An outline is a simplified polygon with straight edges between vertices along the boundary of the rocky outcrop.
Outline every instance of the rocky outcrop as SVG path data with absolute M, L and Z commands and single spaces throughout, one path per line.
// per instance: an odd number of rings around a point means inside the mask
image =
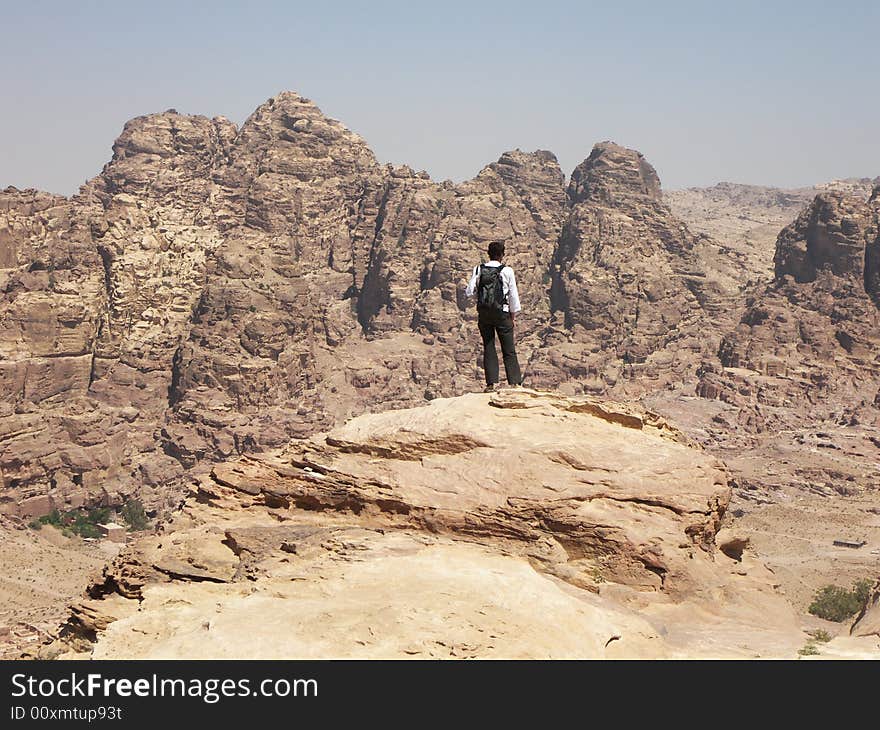
M 437 183 L 424 172 L 378 162 L 364 141 L 296 93 L 282 93 L 266 102 L 242 125 L 169 111 L 129 121 L 103 171 L 70 199 L 9 188 L 0 195 L 0 510 L 24 517 L 95 503 L 116 506 L 136 495 L 165 523 L 156 535 L 135 542 L 74 607 L 68 637 L 96 656 L 222 655 L 351 656 L 653 656 L 793 653 L 790 615 L 769 587 L 804 582 L 780 560 L 782 579 L 769 577 L 752 552 L 781 530 L 749 513 L 757 529 L 716 534 L 733 487 L 738 513 L 773 501 L 774 490 L 791 487 L 817 497 L 859 494 L 880 482 L 880 388 L 877 331 L 880 290 L 880 200 L 829 189 L 780 235 L 775 262 L 688 228 L 666 203 L 656 171 L 639 153 L 609 142 L 598 144 L 567 182 L 552 153 L 510 151 L 463 184 Z M 517 320 L 517 344 L 528 384 L 555 391 L 463 396 L 481 385 L 479 337 L 463 285 L 491 240 L 504 240 L 526 310 Z M 594 399 L 597 394 L 639 400 L 678 423 L 702 452 L 656 415 Z M 388 609 L 387 575 L 395 575 L 400 611 Z M 439 630 L 430 607 L 443 604 L 450 633 Z M 357 626 L 353 645 L 336 641 L 346 626 Z M 276 637 L 299 616 L 302 632 Z
M 472 331 L 463 328 L 470 314 L 461 283 L 490 240 L 501 239 L 510 243 L 510 262 L 520 270 L 525 305 L 536 320 L 546 319 L 548 308 L 540 280 L 550 258 L 563 210 L 562 173 L 551 153 L 508 153 L 462 186 L 439 185 L 405 167 L 379 166 L 362 140 L 337 123 L 326 120 L 315 105 L 287 93 L 262 106 L 242 127 L 224 186 L 251 190 L 236 226 L 224 231 L 224 242 L 209 261 L 209 280 L 194 311 L 192 326 L 178 353 L 172 396 L 177 417 L 168 432 L 188 463 L 207 456 L 219 459 L 254 447 L 274 447 L 364 409 L 405 405 L 470 389 L 477 352 Z M 263 173 L 254 161 L 272 159 L 271 168 Z
M 81 504 L 85 496 L 101 496 L 100 480 L 83 478 L 84 473 L 106 475 L 123 449 L 115 418 L 105 408 L 93 407 L 87 396 L 94 374 L 94 356 L 105 307 L 105 289 L 102 262 L 92 243 L 87 217 L 68 200 L 34 191 L 6 190 L 0 193 L 0 255 L 5 267 L 0 272 L 0 409 L 0 463 L 5 499 L 24 513 L 42 513 L 52 508 L 54 498 L 62 503 Z
M 716 247 L 726 257 L 736 260 L 741 284 L 747 285 L 765 285 L 772 276 L 776 240 L 781 229 L 790 223 L 810 204 L 817 194 L 828 192 L 842 192 L 864 200 L 870 197 L 874 184 L 880 184 L 880 178 L 874 181 L 867 178 L 852 178 L 801 188 L 779 188 L 723 182 L 707 188 L 691 188 L 664 192 L 664 198 L 676 216 L 685 222 L 693 232 L 708 236 L 707 246 Z
M 0 510 L 31 516 L 87 504 L 117 505 L 135 495 L 156 513 L 178 505 L 188 476 L 241 454 L 279 448 L 364 412 L 406 407 L 475 390 L 481 382 L 479 338 L 463 286 L 489 240 L 504 240 L 518 278 L 525 311 L 517 322 L 518 350 L 528 384 L 567 393 L 648 399 L 708 445 L 742 452 L 759 432 L 800 428 L 804 407 L 815 417 L 868 429 L 876 411 L 874 319 L 880 279 L 874 203 L 828 191 L 821 206 L 806 214 L 780 239 L 778 281 L 758 291 L 736 248 L 690 232 L 665 203 L 656 172 L 638 152 L 602 142 L 566 181 L 550 152 L 508 152 L 464 184 L 436 183 L 423 173 L 378 162 L 364 141 L 296 93 L 283 93 L 266 102 L 238 129 L 227 120 L 163 112 L 128 122 L 105 169 L 71 199 L 9 188 L 0 197 L 0 444 Z M 803 472 L 798 478 L 846 489 L 872 480 L 876 433 L 865 430 L 854 447 L 864 457 L 855 471 L 827 450 L 821 470 Z M 695 392 L 715 402 L 692 424 L 693 402 Z M 796 433 L 803 443 L 828 442 L 816 428 Z
M 427 406 L 358 417 L 339 428 L 283 449 L 219 464 L 199 481 L 185 507 L 156 535 L 139 539 L 106 570 L 75 609 L 63 639 L 46 653 L 75 650 L 103 658 L 185 657 L 544 657 L 794 655 L 801 635 L 772 585 L 772 577 L 742 545 L 732 557 L 716 547 L 715 537 L 730 494 L 723 467 L 654 415 L 613 403 L 527 391 L 434 400 Z
M 781 483 L 798 483 L 815 490 L 841 494 L 878 483 L 876 440 L 880 421 L 880 334 L 880 313 L 874 289 L 879 211 L 877 194 L 868 202 L 836 191 L 818 195 L 810 207 L 778 235 L 774 281 L 749 299 L 740 323 L 723 337 L 716 362 L 708 361 L 701 367 L 698 394 L 730 404 L 733 417 L 719 417 L 715 440 L 730 445 L 737 439 L 755 455 L 764 452 L 769 463 L 790 465 Z M 798 450 L 800 457 L 793 461 L 786 455 Z
M 174 504 L 175 485 L 184 471 L 179 461 L 164 453 L 156 436 L 166 415 L 175 345 L 187 327 L 205 279 L 205 257 L 219 241 L 211 205 L 216 191 L 208 173 L 221 157 L 233 125 L 224 121 L 178 115 L 174 111 L 132 120 L 115 144 L 113 161 L 73 199 L 44 202 L 45 195 L 7 190 L 4 250 L 10 267 L 4 272 L 4 315 L 2 397 L 9 410 L 0 417 L 0 427 L 9 439 L 0 464 L 4 485 L 4 510 L 29 515 L 89 504 L 117 505 L 135 491 L 156 509 Z
M 564 325 L 547 335 L 546 361 L 556 368 L 556 386 L 569 379 L 589 390 L 602 393 L 613 387 L 630 395 L 685 379 L 702 351 L 710 352 L 715 343 L 706 334 L 706 324 L 730 313 L 722 305 L 727 301 L 720 258 L 710 263 L 699 256 L 699 242 L 663 202 L 657 173 L 640 154 L 611 143 L 597 144 L 589 158 L 575 170 L 567 191 L 572 211 L 565 224 L 553 260 L 552 302 Z
M 810 206 L 805 209 L 792 224 L 783 229 L 778 238 L 774 260 L 776 281 L 782 281 L 788 275 L 798 283 L 814 282 L 824 269 L 845 282 L 853 278 L 867 280 L 869 272 L 866 268 L 866 237 L 871 226 L 871 212 L 867 204 L 856 198 L 838 192 L 818 195 Z
M 850 633 L 854 636 L 880 636 L 880 582 L 875 582 L 868 592 L 868 598 L 866 603 L 853 623 Z
M 66 537 L 52 526 L 44 526 L 36 532 L 20 521 L 0 516 L 0 562 L 4 566 L 0 578 L 0 659 L 17 659 L 27 652 L 33 652 L 68 619 L 70 603 L 79 599 L 86 585 L 118 551 L 116 544 L 108 542 L 86 541 Z
M 876 360 L 880 316 L 872 288 L 876 273 L 872 253 L 876 247 L 878 207 L 837 192 L 818 195 L 812 205 L 779 234 L 775 259 L 775 281 L 750 301 L 738 327 L 724 338 L 719 353 L 722 367 L 756 372 L 777 381 L 755 394 L 758 405 L 776 406 L 797 401 L 800 415 L 810 410 L 828 416 L 837 409 L 837 419 L 864 413 L 870 418 L 874 409 L 873 396 L 880 378 L 880 364 Z

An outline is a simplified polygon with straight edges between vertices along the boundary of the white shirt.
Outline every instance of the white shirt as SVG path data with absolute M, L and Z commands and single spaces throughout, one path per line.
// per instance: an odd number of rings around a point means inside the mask
M 503 311 L 515 314 L 521 311 L 521 307 L 514 272 L 510 266 L 505 266 L 501 273 L 503 285 L 503 291 L 508 303 L 503 304 Z M 472 276 L 466 288 L 465 294 L 469 297 L 473 297 L 479 280 L 480 267 L 479 265 L 474 268 Z M 494 260 L 490 260 L 485 264 L 486 266 L 497 267 L 501 266 L 500 262 Z

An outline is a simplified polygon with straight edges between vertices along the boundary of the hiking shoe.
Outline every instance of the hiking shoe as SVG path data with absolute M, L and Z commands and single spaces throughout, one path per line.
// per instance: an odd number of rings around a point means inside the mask
M 496 389 L 496 384 L 487 384 L 483 392 L 486 393 L 490 393 L 495 391 Z

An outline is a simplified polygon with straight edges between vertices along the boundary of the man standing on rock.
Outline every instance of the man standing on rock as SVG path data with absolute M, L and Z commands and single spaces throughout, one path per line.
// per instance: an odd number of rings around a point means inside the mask
M 488 247 L 489 262 L 475 267 L 465 293 L 469 297 L 476 295 L 478 315 L 478 324 L 484 347 L 484 366 L 486 385 L 485 392 L 493 392 L 499 381 L 499 366 L 495 343 L 496 331 L 501 344 L 507 381 L 510 386 L 521 386 L 522 380 L 514 343 L 514 330 L 515 316 L 521 309 L 513 268 L 502 263 L 505 251 L 504 242 L 491 242 Z

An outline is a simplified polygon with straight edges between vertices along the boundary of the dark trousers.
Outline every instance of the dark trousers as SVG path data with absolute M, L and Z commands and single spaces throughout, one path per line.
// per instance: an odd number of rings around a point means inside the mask
M 501 345 L 507 381 L 511 385 L 519 385 L 522 380 L 514 342 L 514 325 L 508 312 L 494 314 L 479 313 L 478 326 L 482 337 L 484 348 L 484 358 L 483 362 L 486 382 L 489 385 L 499 383 L 499 366 L 495 343 L 495 336 L 497 332 Z

